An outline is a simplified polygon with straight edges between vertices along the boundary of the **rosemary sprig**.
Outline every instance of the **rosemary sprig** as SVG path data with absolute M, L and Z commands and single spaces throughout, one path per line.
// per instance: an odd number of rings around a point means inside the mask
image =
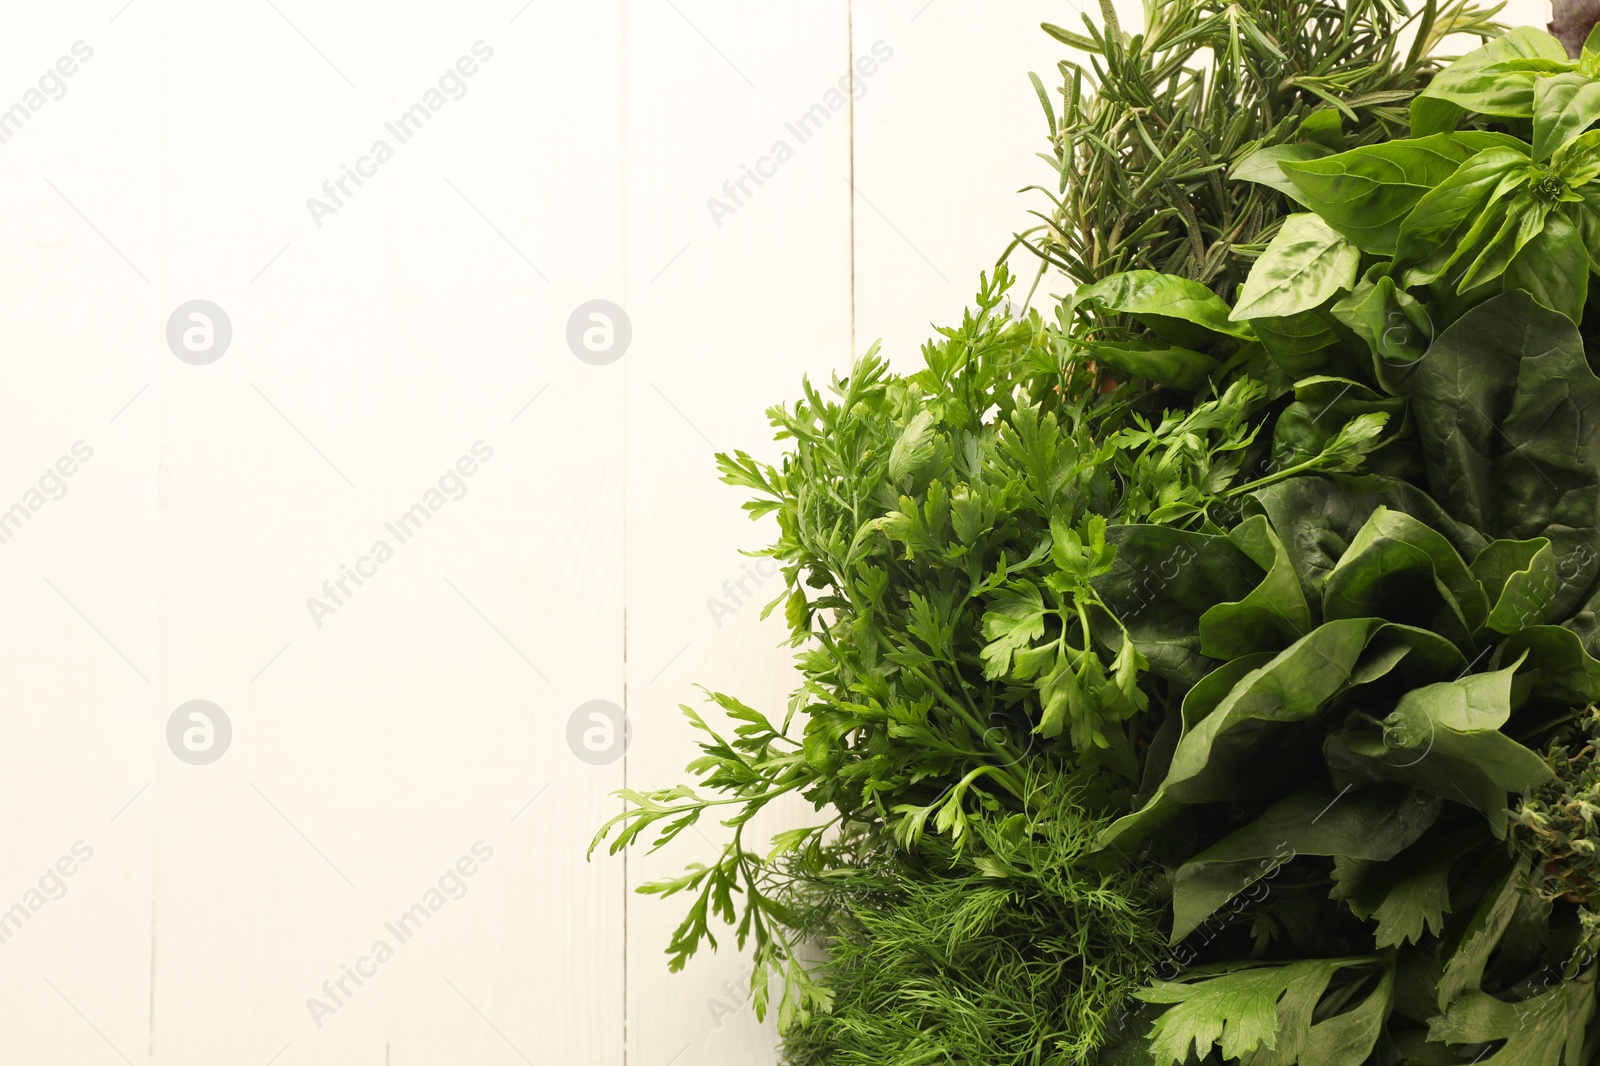
M 1063 82 L 1054 105 L 1036 75 L 1033 80 L 1048 118 L 1051 152 L 1043 156 L 1059 174 L 1055 188 L 1034 187 L 1051 199 L 1051 210 L 1031 212 L 1041 221 L 1013 239 L 1039 255 L 1041 276 L 1052 266 L 1080 285 L 1120 271 L 1150 268 L 1195 279 L 1229 296 L 1287 209 L 1282 195 L 1256 183 L 1227 181 L 1230 166 L 1259 147 L 1309 137 L 1352 147 L 1405 135 L 1410 97 L 1451 57 L 1440 53 L 1447 38 L 1462 34 L 1473 44 L 1504 29 L 1492 20 L 1502 5 L 1484 7 L 1471 0 L 1429 1 L 1414 16 L 1397 0 L 1286 3 L 1254 0 L 1145 0 L 1145 32 L 1131 34 L 1120 27 L 1109 0 L 1102 0 L 1103 26 L 1084 16 L 1084 34 L 1047 24 L 1043 28 L 1063 43 L 1088 54 L 1086 62 L 1065 59 L 1058 65 Z

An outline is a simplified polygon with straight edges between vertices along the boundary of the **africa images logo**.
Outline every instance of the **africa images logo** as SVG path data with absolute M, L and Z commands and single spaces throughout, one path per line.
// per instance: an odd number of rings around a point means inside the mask
M 786 137 L 776 138 L 766 153 L 756 158 L 754 165 L 741 164 L 741 174 L 722 183 L 721 196 L 707 197 L 706 206 L 717 228 L 722 228 L 724 217 L 733 215 L 750 200 L 766 180 L 776 176 L 780 168 L 794 157 L 796 150 L 817 135 L 833 116 L 845 110 L 851 97 L 858 100 L 868 91 L 868 79 L 893 57 L 895 50 L 882 39 L 871 45 L 870 54 L 857 57 L 853 64 L 821 98 L 791 121 L 784 123 L 784 129 L 794 143 Z

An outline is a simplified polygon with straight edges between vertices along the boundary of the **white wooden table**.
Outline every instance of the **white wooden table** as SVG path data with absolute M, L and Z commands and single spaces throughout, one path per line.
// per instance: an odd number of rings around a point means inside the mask
M 694 749 L 678 709 L 701 682 L 777 711 L 794 683 L 780 622 L 757 619 L 779 584 L 738 553 L 767 542 L 714 472 L 715 448 L 776 455 L 763 411 L 881 339 L 897 366 L 913 366 L 930 322 L 951 323 L 1037 198 L 1014 190 L 1051 179 L 1030 68 L 1052 85 L 1061 51 L 1036 24 L 1078 22 L 1072 3 L 901 0 L 750 4 L 705 0 L 483 3 L 101 0 L 62 5 L 8 3 L 0 43 L 0 312 L 6 387 L 0 390 L 0 939 L 0 1060 L 44 1066 L 563 1064 L 730 1066 L 773 1061 L 774 1036 L 745 1003 L 745 959 L 729 948 L 670 976 L 662 950 L 683 906 L 632 894 L 632 886 L 713 854 L 712 829 L 658 855 L 584 861 L 591 833 L 618 805 L 614 789 L 675 783 Z M 631 747 L 608 750 L 606 705 L 628 708 Z

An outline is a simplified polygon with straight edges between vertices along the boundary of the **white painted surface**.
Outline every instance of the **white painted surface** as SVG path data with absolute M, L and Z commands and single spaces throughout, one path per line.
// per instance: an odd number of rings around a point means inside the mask
M 0 947 L 5 1062 L 72 1064 L 636 1063 L 645 1066 L 773 1062 L 773 1035 L 742 1002 L 742 958 L 729 949 L 669 976 L 661 950 L 682 909 L 629 890 L 714 850 L 693 834 L 663 855 L 584 861 L 590 834 L 617 806 L 613 789 L 676 782 L 693 748 L 677 709 L 701 683 L 777 709 L 793 683 L 779 623 L 756 618 L 777 584 L 749 579 L 732 615 L 712 616 L 768 531 L 747 521 L 710 461 L 715 446 L 775 455 L 763 409 L 793 396 L 802 373 L 825 378 L 879 336 L 898 366 L 911 362 L 931 323 L 953 320 L 1032 202 L 1013 191 L 1042 177 L 1043 122 L 1025 73 L 1051 74 L 1060 51 L 1036 23 L 1077 21 L 1071 3 L 896 0 L 752 5 L 706 0 L 433 4 L 115 1 L 61 6 L 13 4 L 0 43 L 1 109 L 82 40 L 94 53 L 0 150 L 0 316 L 8 387 L 0 395 L 0 510 L 18 502 L 78 440 L 94 452 L 0 548 L 5 744 L 0 746 L 0 906 L 41 904 Z M 197 297 L 218 303 L 232 320 L 232 346 L 210 366 L 179 362 L 162 336 L 175 307 Z M 568 718 L 587 700 L 627 701 L 634 739 L 626 759 L 593 766 L 568 749 Z M 213 765 L 187 765 L 166 746 L 168 716 L 190 699 L 214 700 L 232 721 L 232 745 Z M 626 307 L 634 337 L 619 362 L 589 366 L 566 347 L 568 316 L 592 298 Z M 481 40 L 474 72 L 406 144 L 385 130 Z M 396 150 L 318 226 L 306 204 L 381 137 Z M 852 108 L 831 113 L 803 143 L 789 130 L 860 57 L 873 57 Z M 449 498 L 403 545 L 387 527 L 444 477 Z M 729 213 L 707 208 L 748 165 L 769 172 Z M 404 943 L 386 924 L 432 898 L 440 906 Z M 358 563 L 372 575 L 333 602 L 321 587 Z M 493 456 L 457 482 L 445 475 L 478 443 Z M 371 974 L 332 996 L 322 987 L 358 965 Z M 363 561 L 380 538 L 395 551 L 381 566 Z M 380 939 L 394 957 L 366 962 Z

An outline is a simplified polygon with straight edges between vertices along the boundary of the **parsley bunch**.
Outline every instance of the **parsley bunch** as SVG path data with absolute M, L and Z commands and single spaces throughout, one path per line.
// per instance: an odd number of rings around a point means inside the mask
M 758 967 L 753 1001 L 764 1012 L 771 973 L 785 978 L 778 1014 L 783 1027 L 826 1009 L 830 996 L 805 967 L 780 860 L 821 847 L 831 834 L 871 828 L 904 857 L 940 836 L 943 848 L 984 850 L 991 821 L 1029 812 L 1039 796 L 1072 789 L 1087 812 L 1125 810 L 1140 779 L 1139 749 L 1150 741 L 1141 713 L 1153 695 L 1139 680 L 1147 664 L 1093 587 L 1113 564 L 1106 524 L 1149 507 L 1148 466 L 1159 452 L 1163 484 L 1212 485 L 1205 472 L 1227 465 L 1258 389 L 1234 391 L 1210 404 L 1232 406 L 1227 417 L 1201 418 L 1176 410 L 1152 424 L 1097 388 L 1098 373 L 1069 335 L 1075 321 L 1046 322 L 1036 311 L 1017 319 L 1001 310 L 1013 278 L 1001 267 L 976 295 L 976 308 L 924 350 L 923 369 L 896 376 L 873 350 L 825 394 L 806 383 L 803 400 L 769 411 L 778 436 L 793 446 L 777 465 L 760 463 L 742 451 L 717 457 L 725 480 L 758 493 L 746 507 L 753 517 L 775 516 L 781 538 L 762 553 L 780 562 L 787 591 L 766 608 L 784 610 L 804 682 L 779 723 L 723 693 L 711 696 L 736 725 L 726 736 L 691 707 L 683 710 L 702 735 L 702 756 L 689 766 L 699 785 L 624 794 L 630 804 L 600 831 L 614 853 L 646 834 L 658 848 L 710 813 L 735 830 L 720 860 L 643 891 L 696 896 L 670 947 L 674 969 L 713 935 L 715 920 L 735 924 L 738 944 L 752 943 Z M 745 828 L 772 800 L 797 792 L 831 818 L 780 834 L 765 853 L 746 846 Z

